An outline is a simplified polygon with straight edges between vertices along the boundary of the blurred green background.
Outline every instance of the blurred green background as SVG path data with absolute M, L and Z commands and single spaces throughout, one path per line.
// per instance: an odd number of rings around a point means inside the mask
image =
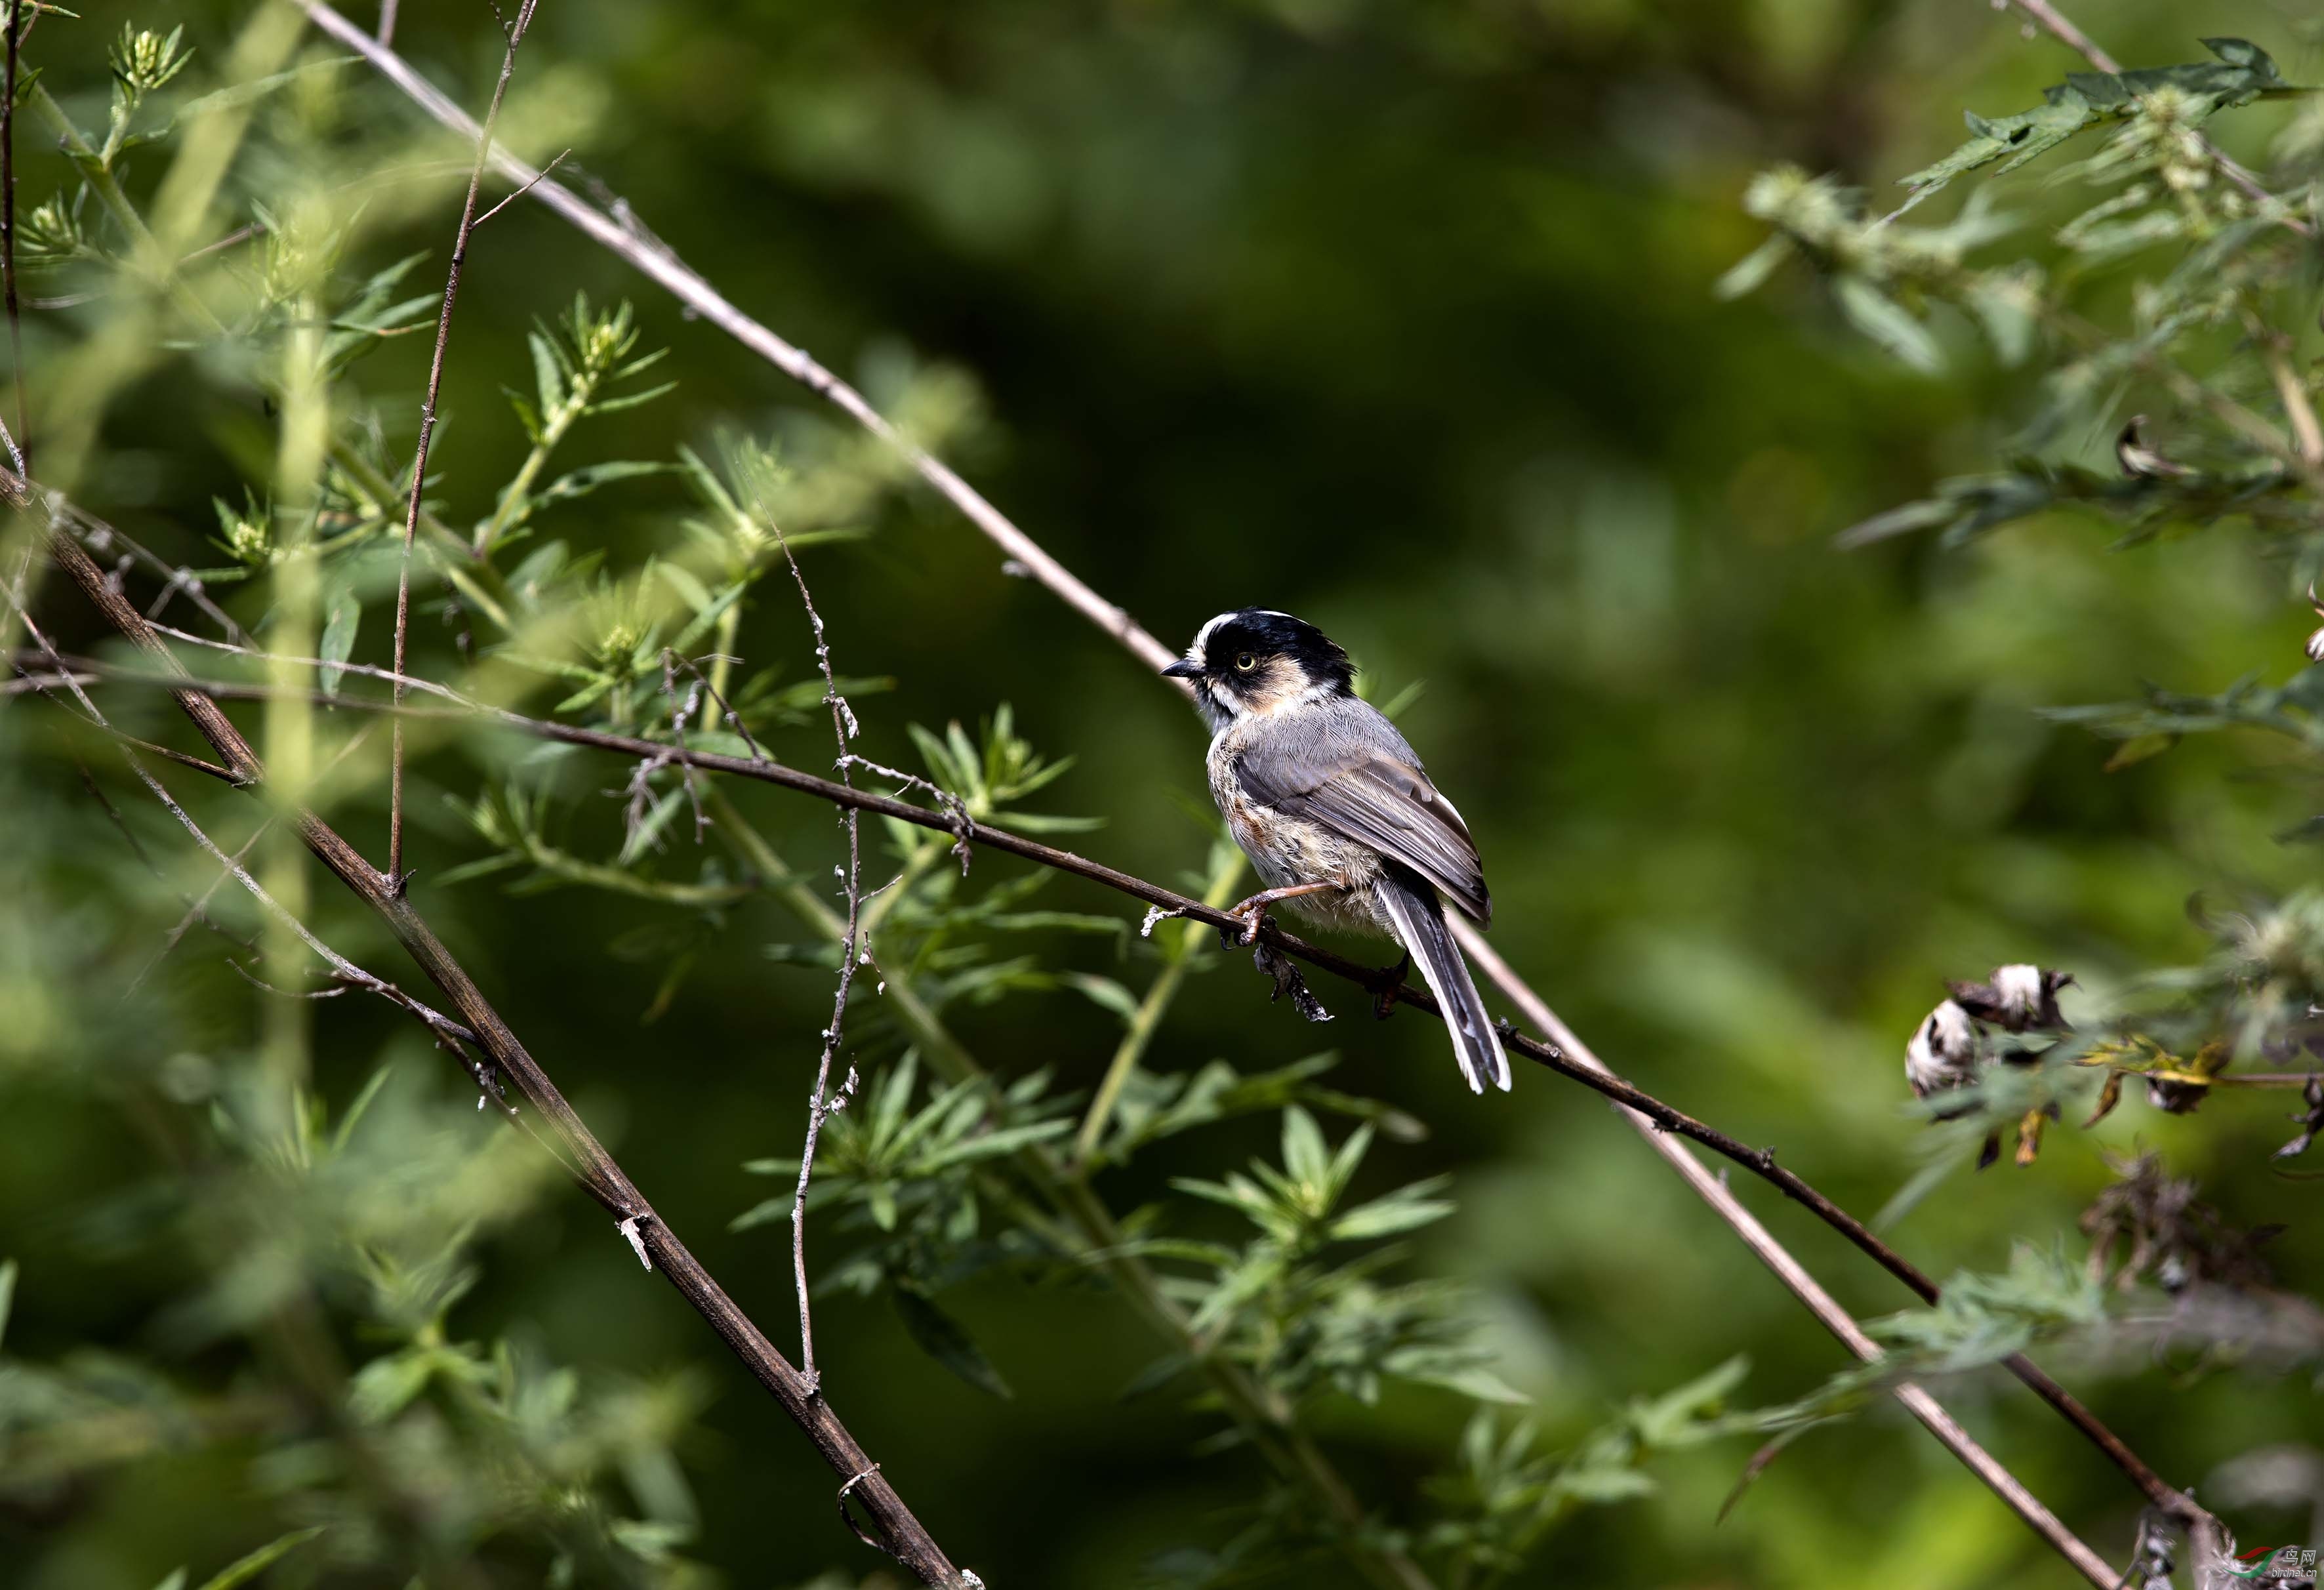
M 1912 1173 L 1920 1126 L 1904 1113 L 1902 1046 L 1941 981 L 2037 959 L 2101 986 L 2133 968 L 2202 950 L 2181 903 L 2197 891 L 2313 882 L 2314 854 L 2270 837 L 2309 814 L 2241 741 L 2104 772 L 2107 748 L 2034 716 L 2044 705 L 2117 698 L 2142 679 L 2213 690 L 2249 670 L 2283 670 L 2310 619 L 2232 529 L 2108 556 L 2104 526 L 2057 517 L 1955 552 L 1914 541 L 1841 555 L 1831 535 L 1975 465 L 2018 393 L 1967 336 L 1930 381 L 1849 337 L 1797 273 L 1740 306 L 1710 284 L 1758 240 L 1736 205 L 1758 166 L 1796 159 L 1877 190 L 1959 140 L 1962 108 L 2022 109 L 2078 61 L 1973 0 L 903 0 L 835 7 L 546 0 L 518 69 L 511 139 L 535 157 L 574 143 L 573 162 L 742 306 L 879 395 L 913 359 L 973 374 L 990 421 L 955 456 L 963 469 L 1039 541 L 1169 642 L 1247 603 L 1314 619 L 1350 646 L 1377 698 L 1425 685 L 1402 725 L 1479 834 L 1497 904 L 1495 942 L 1611 1064 L 1869 1215 Z M 1771 1403 L 1821 1379 L 1842 1353 L 1592 1095 L 1528 1071 L 1510 1098 L 1472 1099 L 1434 1024 L 1324 990 L 1341 1020 L 1305 1028 L 1236 964 L 1213 970 L 1180 1001 L 1155 1064 L 1277 1064 L 1337 1046 L 1336 1085 L 1379 1094 L 1434 1134 L 1376 1151 L 1369 1175 L 1452 1173 L 1460 1213 L 1422 1235 L 1424 1270 L 1480 1287 L 1502 1371 L 1555 1438 L 1744 1352 Z M 726 1234 L 765 1190 L 745 1159 L 795 1151 L 828 976 L 762 951 L 796 935 L 770 907 L 730 913 L 674 1003 L 646 1025 L 666 963 L 612 948 L 664 908 L 572 890 L 520 896 L 433 880 L 477 853 L 441 791 L 466 790 L 475 768 L 456 752 L 420 765 L 414 898 L 694 1250 L 779 1344 L 791 1339 L 788 1262 L 780 1225 Z M 954 1559 L 1013 1590 L 1122 1584 L 1155 1551 L 1218 1532 L 1247 1459 L 1189 1447 L 1211 1427 L 1171 1395 L 1118 1400 L 1154 1354 L 1103 1291 L 987 1281 L 951 1299 L 1018 1393 L 980 1394 L 914 1350 L 885 1304 L 835 1296 L 817 1311 L 826 1389 Z M 843 671 L 890 677 L 859 701 L 867 755 L 911 763 L 909 723 L 972 723 L 1011 702 L 1021 733 L 1076 761 L 1050 809 L 1103 815 L 1077 848 L 1175 883 L 1205 851 L 1198 725 L 1104 638 L 925 492 L 882 513 L 876 535 L 809 563 Z M 1804 1439 L 1720 1523 L 1748 1443 L 1658 1465 L 1660 1493 L 1564 1526 L 1517 1584 L 2058 1585 L 2069 1572 L 1894 1410 Z M 711 1435 L 682 1456 L 702 1533 L 690 1551 L 737 1587 L 877 1566 L 835 1527 L 829 1474 L 667 1288 L 639 1274 L 607 1222 L 561 1188 L 489 1239 L 468 1329 L 530 1335 L 584 1369 L 699 1368 Z M 672 396 L 578 441 L 576 457 L 660 457 L 725 423 L 763 430 L 814 413 L 773 372 L 544 212 L 521 204 L 491 224 L 469 264 L 444 405 L 437 494 L 473 520 L 524 452 L 500 396 L 530 378 L 522 336 L 576 291 L 634 300 Z M 152 1174 L 149 1150 L 69 1075 L 21 1066 L 0 1091 L 0 1248 L 23 1266 L 11 1353 L 47 1358 L 80 1344 L 149 1345 L 155 1259 L 91 1238 L 88 1216 Z M 2313 1193 L 2270 1178 L 2275 1095 L 2230 1096 L 2191 1119 L 2131 1105 L 2094 1132 L 2055 1132 L 2040 1163 L 1950 1181 L 1895 1239 L 1932 1273 L 2001 1267 L 2012 1238 L 2069 1235 L 2111 1149 L 2153 1147 L 2240 1225 L 2290 1220 L 2281 1271 L 2317 1273 Z M 0 1510 L 0 1585 L 143 1590 L 180 1562 L 216 1563 L 273 1534 L 216 1453 L 144 1459 L 42 1508 Z M 217 493 L 237 497 L 238 414 L 190 411 L 166 369 L 113 411 L 83 498 L 97 513 L 195 561 Z M 2315 1437 L 2312 1388 L 2222 1375 L 2180 1392 L 2078 1379 L 2096 1409 L 2176 1484 L 2250 1447 Z M 1959 1413 L 2070 1522 L 2121 1561 L 2136 1498 L 2032 1398 L 2004 1381 L 1949 1386 Z M 85 1040 L 161 1053 L 244 1041 L 245 991 L 198 945 L 181 950 L 147 1009 L 106 985 L 53 989 L 51 1012 Z M 2082 1 L 2075 18 L 2127 64 L 2190 59 L 2197 33 L 2245 35 L 2299 82 L 2324 78 L 2315 20 L 2302 7 Z M 979 1053 L 1093 1084 L 1114 1041 L 1104 1012 L 1063 991 L 958 1019 Z M 53 83 L 89 86 L 124 15 L 224 52 L 241 6 L 158 1 L 45 21 L 36 35 Z M 391 1054 L 402 1085 L 457 1094 L 392 1012 L 346 999 L 317 1007 L 317 1078 L 343 1100 Z M 1393 1393 L 1382 1411 L 1326 1422 L 1358 1478 L 1407 1479 L 1442 1456 L 1461 1412 L 1449 1397 Z M 178 913 L 90 808 L 1 841 L 80 848 L 90 888 L 149 895 L 50 929 L 158 932 Z M 500 42 L 478 5 L 405 0 L 398 45 L 465 104 L 487 86 Z M 1909 1300 L 1860 1257 L 1760 1188 L 1743 1195 L 1860 1315 Z M 612 487 L 551 523 L 576 545 L 650 545 L 669 533 L 678 493 L 657 481 Z M 828 813 L 757 790 L 736 794 L 812 876 L 837 852 Z M 399 449 L 424 374 L 427 337 L 401 338 L 365 364 Z M 779 585 L 742 626 L 752 663 L 811 667 L 805 624 Z M 346 949 L 397 975 L 407 969 L 353 906 L 318 883 L 317 919 Z M 394 237 L 440 267 L 457 195 L 432 188 Z M 1272 1127 L 1205 1140 L 1203 1174 L 1269 1150 Z M 1044 903 L 1133 918 L 1120 899 L 1061 881 Z M 2221 124 L 2223 141 L 2255 157 L 2276 112 Z M 364 116 L 410 120 L 398 97 L 350 77 Z M 2293 1513 L 2235 1519 L 2249 1540 L 2293 1539 Z M 65 180 L 45 149 L 27 147 L 27 199 Z M 0 707 L 0 743 L 21 747 L 38 703 Z M 1162 1189 L 1142 1169 L 1105 1189 L 1118 1208 Z M 811 727 L 776 749 L 802 766 L 828 756 Z M 2007 197 L 2039 216 L 2058 202 L 2029 174 Z M 60 585 L 50 596 L 70 638 L 92 633 Z M 1044 951 L 1106 970 L 1103 941 Z M 349 809 L 364 843 L 382 830 L 378 801 Z

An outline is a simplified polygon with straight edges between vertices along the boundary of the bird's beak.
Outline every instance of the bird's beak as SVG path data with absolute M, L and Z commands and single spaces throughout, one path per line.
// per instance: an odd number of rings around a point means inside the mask
M 1195 679 L 1204 673 L 1203 666 L 1190 660 L 1181 659 L 1160 670 L 1163 678 Z

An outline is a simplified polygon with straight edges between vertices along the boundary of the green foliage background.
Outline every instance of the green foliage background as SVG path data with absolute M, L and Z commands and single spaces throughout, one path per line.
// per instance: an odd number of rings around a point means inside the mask
M 1923 1125 L 1904 1110 L 1900 1050 L 1941 981 L 2018 960 L 2101 984 L 2208 941 L 2181 911 L 2199 888 L 2280 892 L 2314 882 L 2315 852 L 2273 837 L 2314 809 L 2313 788 L 2239 739 L 2105 771 L 2109 747 L 2035 708 L 2114 698 L 2151 679 L 2206 692 L 2291 667 L 2311 621 L 2241 525 L 2167 538 L 2109 557 L 2096 520 L 2054 513 L 1956 549 L 1903 539 L 1845 555 L 1832 532 L 1982 465 L 2022 376 L 1953 328 L 1934 377 L 1851 336 L 1802 276 L 1722 304 L 1713 282 L 1765 236 L 1739 197 L 1777 159 L 1882 190 L 1959 143 L 1963 106 L 1998 116 L 2079 64 L 1982 5 L 1915 0 L 853 5 L 547 0 L 520 62 L 509 135 L 535 155 L 573 146 L 666 240 L 742 306 L 884 398 L 929 363 L 965 371 L 985 417 L 947 450 L 1047 547 L 1174 642 L 1223 606 L 1288 607 L 1348 645 L 1477 831 L 1496 893 L 1495 941 L 1612 1064 L 1868 1215 L 1916 1166 Z M 1322 989 L 1340 1021 L 1307 1029 L 1231 959 L 1190 980 L 1151 1063 L 1279 1067 L 1337 1046 L 1328 1086 L 1377 1096 L 1428 1125 L 1425 1142 L 1382 1134 L 1354 1198 L 1448 1175 L 1457 1213 L 1416 1233 L 1414 1272 L 1474 1288 L 1496 1373 L 1532 1400 L 1551 1449 L 1740 1354 L 1753 1365 L 1737 1397 L 1777 1404 L 1840 1366 L 1841 1352 L 1591 1097 L 1542 1074 L 1473 1100 L 1456 1082 L 1440 1031 L 1410 1015 L 1375 1024 L 1351 993 Z M 761 899 L 722 910 L 664 995 L 673 939 L 696 919 L 665 903 L 443 875 L 486 853 L 444 795 L 470 799 L 476 768 L 457 748 L 415 772 L 414 901 L 733 1295 L 781 1343 L 791 1339 L 784 1221 L 726 1232 L 768 1189 L 744 1162 L 795 1153 L 829 972 L 767 948 L 799 935 Z M 1127 1584 L 1157 1553 L 1229 1535 L 1255 1484 L 1246 1454 L 1195 1452 L 1214 1425 L 1171 1393 L 1120 1399 L 1155 1345 L 1103 1289 L 990 1272 L 945 1302 L 1015 1395 L 986 1395 L 923 1354 L 887 1301 L 833 1288 L 817 1310 L 825 1384 L 856 1433 L 955 1558 L 1010 1587 Z M 1205 866 L 1200 731 L 1179 704 L 923 491 L 883 498 L 863 538 L 807 557 L 845 673 L 893 679 L 857 699 L 864 751 L 918 766 L 908 726 L 1011 707 L 1035 746 L 1075 760 L 1039 809 L 1103 816 L 1066 843 L 1170 881 Z M 21 1265 L 6 1351 L 29 1362 L 100 1347 L 202 1382 L 215 1339 L 155 1306 L 201 1268 L 150 1238 L 135 1200 L 157 1149 L 101 1085 L 103 1069 L 248 1047 L 258 1019 L 246 987 L 197 938 L 125 1001 L 116 980 L 0 979 L 0 1252 Z M 551 1179 L 505 1222 L 484 1218 L 459 1335 L 529 1345 L 685 1425 L 676 1455 L 699 1524 L 684 1553 L 739 1587 L 876 1567 L 831 1518 L 831 1477 L 668 1289 L 641 1274 L 606 1221 Z M 1714 1516 L 1752 1449 L 1748 1437 L 1655 1457 L 1652 1493 L 1573 1513 L 1512 1583 L 2054 1585 L 2066 1570 L 1893 1408 L 1786 1452 L 1722 1524 Z M 588 422 L 562 462 L 669 458 L 726 426 L 761 433 L 816 423 L 809 399 L 547 214 L 512 207 L 481 234 L 460 305 L 431 493 L 456 525 L 484 519 L 528 442 L 499 393 L 531 380 L 525 334 L 578 293 L 630 300 L 646 347 L 670 349 L 654 403 Z M 2272 1176 L 2288 1095 L 2215 1099 L 2200 1115 L 2126 1107 L 2091 1133 L 2055 1132 L 2039 1164 L 1954 1177 L 1898 1226 L 1924 1270 L 2003 1270 L 2015 1238 L 2070 1237 L 2102 1159 L 2136 1142 L 2196 1178 L 2233 1223 L 2287 1222 L 2277 1272 L 2310 1282 L 2324 1264 L 2311 1189 Z M 200 1579 L 290 1523 L 254 1493 L 233 1444 L 171 1447 L 0 1505 L 0 1585 L 146 1590 L 174 1567 Z M 181 368 L 162 365 L 108 413 L 78 495 L 171 557 L 211 563 L 212 497 L 237 501 L 272 421 L 256 405 L 191 404 Z M 26 799 L 0 842 L 48 880 L 0 908 L 51 947 L 151 942 L 178 916 L 91 802 Z M 2176 1484 L 2324 1424 L 2307 1381 L 2090 1382 L 2089 1400 Z M 1945 1390 L 1974 1430 L 2078 1530 L 2119 1560 L 2135 1498 L 2051 1415 L 2011 1384 L 1973 1380 Z M 2127 63 L 2194 57 L 2193 34 L 2263 42 L 2294 83 L 2324 80 L 2324 38 L 2295 5 L 2087 3 L 2076 20 Z M 315 1008 L 315 1088 L 343 1112 L 383 1060 L 388 1100 L 462 1102 L 466 1084 L 389 1010 L 351 996 Z M 1114 1018 L 1069 988 L 961 1008 L 954 1020 L 992 1064 L 1094 1086 L 1118 1034 Z M 1450 1394 L 1395 1386 L 1316 1420 L 1359 1483 L 1399 1487 L 1440 1465 L 1469 1410 Z M 691 509 L 681 482 L 640 477 L 544 513 L 544 531 L 632 561 Z M 415 143 L 370 265 L 429 249 L 401 291 L 438 284 L 456 198 L 448 140 Z M 406 1 L 399 45 L 467 105 L 497 62 L 479 9 Z M 1853 1251 L 1757 1188 L 1745 1197 L 1859 1316 L 1908 1300 Z M 1277 1150 L 1271 1115 L 1116 1175 L 1118 1207 L 1167 1193 L 1166 1174 L 1216 1178 Z M 101 82 L 118 16 L 42 21 L 31 54 L 60 92 Z M 754 665 L 812 670 L 811 640 L 783 584 L 752 599 L 737 647 Z M 808 878 L 838 855 L 822 809 L 750 789 L 733 796 Z M 428 337 L 391 339 L 359 367 L 406 453 Z M 17 788 L 70 791 L 27 700 L 0 706 Z M 410 982 L 390 946 L 324 882 L 315 919 L 336 945 Z M 202 1 L 138 17 L 222 58 L 245 9 Z M 1119 939 L 1063 932 L 1038 940 L 1045 964 L 1123 975 Z M 558 835 L 575 852 L 610 856 L 618 803 L 586 800 Z M 2255 160 L 2291 110 L 2241 112 L 2213 132 Z M 1039 907 L 1136 920 L 1119 898 L 1058 881 Z M 809 716 L 768 736 L 787 761 L 822 766 L 828 730 Z M 358 68 L 343 86 L 369 125 L 417 125 Z M 631 1495 L 653 1496 L 667 1463 L 607 1437 Z M 43 143 L 23 145 L 28 207 L 69 181 Z M 2234 1521 L 2253 1544 L 2302 1537 L 2309 1519 L 2257 1511 Z M 2008 192 L 2055 223 L 2074 212 L 2034 169 Z M 383 852 L 383 795 L 341 809 L 348 832 Z M 56 343 L 40 313 L 27 325 L 35 369 Z M 53 587 L 63 639 L 95 642 Z M 384 661 L 375 608 L 355 655 Z

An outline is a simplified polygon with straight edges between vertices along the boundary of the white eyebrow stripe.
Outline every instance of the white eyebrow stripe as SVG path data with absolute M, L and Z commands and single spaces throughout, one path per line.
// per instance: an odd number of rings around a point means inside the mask
M 1211 635 L 1220 624 L 1235 616 L 1233 611 L 1217 615 L 1202 626 L 1185 653 L 1187 660 L 1198 662 L 1204 661 L 1206 644 Z

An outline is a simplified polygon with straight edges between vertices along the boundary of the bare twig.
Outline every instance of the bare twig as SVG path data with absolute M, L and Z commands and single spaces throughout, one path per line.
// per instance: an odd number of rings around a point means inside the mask
M 447 278 L 415 451 L 399 571 L 392 655 L 393 672 L 406 673 L 410 559 L 419 527 L 429 459 L 453 316 L 467 250 L 477 223 L 476 206 L 492 143 L 491 135 L 512 74 L 516 53 L 536 12 L 538 0 L 523 0 L 507 29 L 503 60 L 476 141 L 475 153 Z M 404 751 L 400 723 L 392 728 L 388 877 L 398 892 L 404 887 L 402 862 Z M 383 14 L 382 30 L 392 32 L 392 14 Z M 394 687 L 399 701 L 403 690 L 400 683 Z
M 475 1040 L 474 1033 L 336 952 L 279 902 L 236 857 L 226 856 L 139 758 L 134 748 L 145 744 L 122 735 L 124 758 L 134 773 L 168 812 L 263 909 L 281 921 L 346 984 L 368 990 L 410 1012 L 440 1035 Z M 111 726 L 103 713 L 78 683 L 67 687 L 88 724 L 109 731 Z M 58 654 L 34 618 L 11 598 L 26 630 L 54 662 Z M 214 772 L 237 786 L 251 781 L 238 773 L 189 758 L 192 766 Z M 144 857 L 133 835 L 131 842 Z
M 505 196 L 475 221 L 475 227 L 481 227 L 516 200 L 523 197 L 540 181 L 547 179 L 569 155 L 571 152 L 569 146 L 544 166 L 540 173 Z
M 166 887 L 170 881 L 86 765 L 76 759 L 76 770 L 84 787 L 146 869 Z M 198 921 L 214 934 L 247 951 L 257 948 L 255 941 L 239 937 L 208 915 L 206 908 L 208 895 L 215 891 L 215 883 L 199 901 L 179 893 L 187 909 L 179 930 Z M 131 984 L 132 993 L 143 977 Z M 44 689 L 42 693 L 53 698 L 51 692 Z
M 665 647 L 662 657 L 663 688 L 671 709 L 671 733 L 674 743 L 684 748 L 686 727 L 700 698 L 703 683 L 699 680 L 681 697 L 677 689 L 675 652 Z M 692 810 L 696 845 L 700 845 L 709 825 L 693 768 L 680 767 L 681 777 Z
M 796 1370 L 710 1277 L 589 1130 L 467 974 L 410 905 L 335 830 L 311 811 L 300 809 L 292 818 L 310 851 L 385 923 L 451 1003 L 480 1047 L 543 1117 L 579 1170 L 576 1180 L 639 1237 L 652 1262 L 808 1436 L 832 1469 L 844 1477 L 861 1474 L 871 1462 L 825 1399 L 814 1394 Z M 899 1559 L 925 1584 L 946 1590 L 973 1590 L 982 1581 L 954 1566 L 884 1475 L 876 1474 L 857 1487 L 856 1497 L 880 1527 Z M 172 653 L 50 511 L 48 537 L 51 555 L 110 623 L 164 670 L 183 675 Z M 226 766 L 247 780 L 263 780 L 265 770 L 245 739 L 213 701 L 195 689 L 180 688 L 175 698 Z M 19 478 L 0 479 L 0 492 L 17 506 L 40 511 L 47 502 Z
M 841 770 L 859 768 L 877 777 L 927 793 L 947 814 L 954 838 L 952 853 L 965 877 L 970 870 L 976 824 L 965 799 L 926 779 L 851 753 L 841 759 Z
M 847 837 L 847 861 L 843 875 L 846 911 L 832 1018 L 823 1034 L 792 1209 L 792 1250 L 802 1352 L 802 1372 L 812 1391 L 820 1384 L 813 1351 L 812 1321 L 805 1251 L 805 1205 L 820 1132 L 830 1114 L 844 1107 L 854 1093 L 858 1077 L 852 1065 L 836 1095 L 828 1091 L 832 1067 L 843 1042 L 846 1008 L 859 959 L 862 901 L 859 809 L 848 806 L 842 816 Z M 831 713 L 836 750 L 835 767 L 850 790 L 855 760 L 850 744 L 861 727 L 837 684 L 824 621 L 815 604 L 798 560 L 774 513 L 764 512 L 798 591 L 814 635 L 816 658 L 827 687 L 825 700 Z M 844 1518 L 847 1490 L 864 1475 L 857 1475 L 841 1493 L 841 1511 Z M 676 720 L 682 726 L 686 715 L 681 711 Z
M 687 670 L 707 694 L 709 700 L 717 707 L 724 720 L 743 743 L 754 760 L 772 761 L 759 744 L 741 716 L 701 668 L 697 660 L 677 657 L 677 664 Z
M 198 896 L 190 901 L 188 911 L 165 935 L 162 942 L 128 985 L 130 994 L 143 985 L 168 957 L 196 920 L 201 918 L 212 895 L 235 874 L 231 867 L 218 871 Z M 269 810 L 230 860 L 237 865 L 244 864 L 273 826 L 277 814 Z M 349 736 L 324 770 L 327 774 L 353 754 L 370 735 L 376 722 L 367 722 Z
M 217 625 L 234 646 L 254 648 L 251 636 L 209 597 L 202 581 L 187 570 L 166 560 L 116 527 L 88 516 L 68 504 L 51 509 L 81 541 L 94 558 L 111 558 L 117 548 L 122 554 L 109 579 L 115 589 L 120 589 L 121 577 L 132 562 L 142 565 L 161 578 L 167 587 L 184 593 L 189 601 Z

